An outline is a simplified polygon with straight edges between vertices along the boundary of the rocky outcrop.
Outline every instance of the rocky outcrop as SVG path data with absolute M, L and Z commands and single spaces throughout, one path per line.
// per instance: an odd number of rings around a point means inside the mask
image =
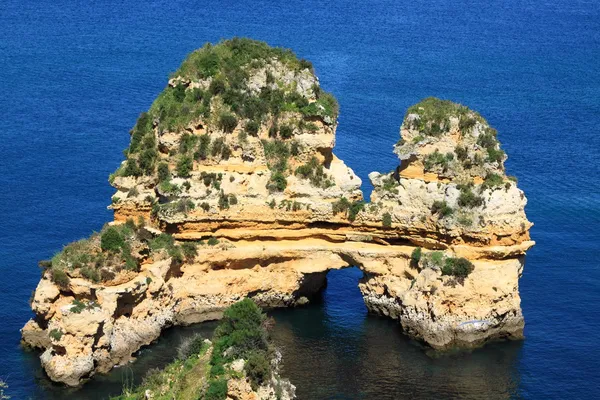
M 324 286 L 327 271 L 356 264 L 365 274 L 359 286 L 369 310 L 398 320 L 407 334 L 437 349 L 478 346 L 495 338 L 522 338 L 523 323 L 518 288 L 525 252 L 534 244 L 529 237 L 530 223 L 523 212 L 527 200 L 514 179 L 505 175 L 504 156 L 494 131 L 480 115 L 455 103 L 428 98 L 408 110 L 401 128 L 401 139 L 394 149 L 401 162 L 394 172 L 369 174 L 374 190 L 368 203 L 364 203 L 358 176 L 333 154 L 338 103 L 320 89 L 309 63 L 295 58 L 291 53 L 256 42 L 237 39 L 201 49 L 189 57 L 147 113 L 142 114 L 133 130 L 126 161 L 110 179 L 117 190 L 112 203 L 116 225 L 128 220 L 132 230 L 119 233 L 116 250 L 97 235 L 53 259 L 38 286 L 32 305 L 36 316 L 23 328 L 23 343 L 43 349 L 42 363 L 50 378 L 73 386 L 90 376 L 129 361 L 136 350 L 156 339 L 165 327 L 219 318 L 224 308 L 247 296 L 263 307 L 290 307 L 304 304 Z M 168 235 L 177 242 L 160 245 Z

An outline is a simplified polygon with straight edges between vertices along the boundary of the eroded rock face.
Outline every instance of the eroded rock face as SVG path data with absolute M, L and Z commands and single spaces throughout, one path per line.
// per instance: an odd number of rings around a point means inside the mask
M 139 252 L 140 266 L 110 275 L 110 280 L 93 283 L 73 265 L 61 266 L 70 278 L 68 284 L 56 285 L 52 269 L 45 272 L 31 306 L 36 315 L 23 329 L 23 343 L 43 349 L 42 364 L 51 379 L 71 385 L 132 359 L 134 351 L 158 338 L 163 328 L 219 318 L 226 307 L 247 296 L 263 307 L 291 307 L 304 304 L 324 286 L 327 271 L 356 264 L 365 273 L 359 286 L 369 310 L 398 320 L 407 334 L 437 349 L 478 346 L 494 338 L 522 338 L 523 323 L 518 288 L 525 252 L 534 244 L 529 237 L 530 224 L 524 213 L 526 198 L 514 180 L 504 175 L 504 158 L 494 131 L 479 114 L 453 103 L 430 98 L 410 108 L 401 127 L 401 140 L 395 149 L 401 161 L 395 172 L 369 174 L 375 188 L 367 205 L 362 205 L 361 179 L 333 153 L 337 112 L 318 87 L 318 81 L 307 65 L 276 52 L 240 65 L 241 83 L 220 69 L 228 52 L 245 47 L 229 43 L 191 56 L 151 109 L 134 127 L 128 159 L 111 180 L 117 190 L 113 202 L 116 223 L 141 217 L 148 233 L 168 232 L 180 243 L 202 240 L 195 256 L 182 262 L 171 255 Z M 241 108 L 280 87 L 283 102 L 268 109 L 260 118 Z M 214 64 L 203 59 L 217 52 L 216 70 L 197 70 Z M 232 114 L 235 124 L 220 117 Z M 177 113 L 187 106 L 185 116 Z

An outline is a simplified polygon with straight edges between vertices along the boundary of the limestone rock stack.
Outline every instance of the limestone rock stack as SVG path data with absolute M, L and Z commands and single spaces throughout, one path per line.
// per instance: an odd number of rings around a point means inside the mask
M 390 173 L 373 173 L 369 176 L 375 188 L 368 203 L 364 203 L 358 176 L 333 154 L 338 108 L 334 97 L 322 90 L 309 62 L 297 59 L 291 52 L 246 39 L 233 39 L 214 46 L 208 45 L 190 55 L 147 112 L 142 114 L 133 129 L 125 161 L 109 180 L 117 190 L 111 202 L 116 221 L 88 239 L 71 244 L 48 263 L 31 304 L 35 315 L 23 329 L 23 343 L 42 349 L 42 363 L 51 379 L 71 385 L 130 360 L 137 349 L 154 341 L 165 327 L 219 318 L 223 309 L 244 297 L 252 297 L 260 306 L 281 307 L 303 305 L 324 286 L 327 270 L 355 265 L 365 271 L 360 286 L 369 310 L 398 319 L 407 334 L 437 349 L 480 345 L 493 338 L 521 338 L 523 325 L 518 288 L 525 252 L 534 244 L 529 237 L 530 223 L 523 212 L 527 200 L 514 179 L 505 175 L 504 156 L 494 130 L 480 115 L 459 104 L 430 98 L 408 109 L 401 128 L 401 139 L 394 149 L 400 160 L 398 168 Z

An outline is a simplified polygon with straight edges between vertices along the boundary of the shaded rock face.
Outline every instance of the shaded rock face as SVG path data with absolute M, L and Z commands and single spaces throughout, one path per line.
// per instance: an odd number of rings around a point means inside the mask
M 506 176 L 503 164 L 506 158 L 494 131 L 480 115 L 455 103 L 430 98 L 408 109 L 401 128 L 401 138 L 394 150 L 400 161 L 397 170 L 368 175 L 375 188 L 367 205 L 362 202 L 361 181 L 334 153 L 337 106 L 319 87 L 310 65 L 281 50 L 273 50 L 257 42 L 227 42 L 192 53 L 148 112 L 142 115 L 134 128 L 126 161 L 110 179 L 117 190 L 112 203 L 116 224 L 131 218 L 140 219 L 150 233 L 169 232 L 180 243 L 197 242 L 197 253 L 181 262 L 166 254 L 144 258 L 136 271 L 128 270 L 107 281 L 90 282 L 72 266 L 64 268 L 71 280 L 59 285 L 49 269 L 41 279 L 31 305 L 36 315 L 22 330 L 23 342 L 43 350 L 42 363 L 50 379 L 72 385 L 131 360 L 135 351 L 156 339 L 166 327 L 218 319 L 226 307 L 247 296 L 263 307 L 292 307 L 304 304 L 325 285 L 327 271 L 356 264 L 365 274 L 359 286 L 369 311 L 397 319 L 407 334 L 434 348 L 474 347 L 496 338 L 522 338 L 523 322 L 518 288 L 525 252 L 534 244 L 528 236 L 531 225 L 523 211 L 527 200 L 514 179 Z M 74 301 L 85 304 L 74 309 Z

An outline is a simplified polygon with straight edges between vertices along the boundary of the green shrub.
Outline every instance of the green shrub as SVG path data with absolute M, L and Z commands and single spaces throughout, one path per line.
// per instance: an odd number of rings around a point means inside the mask
M 290 154 L 293 156 L 297 156 L 299 155 L 301 151 L 301 147 L 299 143 L 297 141 L 293 141 L 290 146 Z
M 69 286 L 70 280 L 66 272 L 59 268 L 52 268 L 51 273 L 51 280 L 55 283 L 60 287 L 62 288 L 66 288 Z
M 177 195 L 179 194 L 181 190 L 179 186 L 167 180 L 160 182 L 159 187 L 160 191 L 165 194 L 168 195 Z
M 348 213 L 348 218 L 350 222 L 353 222 L 356 218 L 357 214 L 364 209 L 365 204 L 364 201 L 354 201 L 350 206 Z
M 229 159 L 232 153 L 231 148 L 226 144 L 225 144 L 222 150 L 221 155 L 222 159 L 227 160 Z
M 460 119 L 459 120 L 459 127 L 460 131 L 464 133 L 465 132 L 472 129 L 476 124 L 477 120 L 471 115 L 461 115 Z
M 471 217 L 464 215 L 460 215 L 457 219 L 457 221 L 459 224 L 467 227 L 472 226 L 473 222 Z
M 173 237 L 169 234 L 165 233 L 162 233 L 148 243 L 151 250 L 156 251 L 162 249 L 167 249 L 172 247 L 175 245 L 175 241 Z
M 449 129 L 451 116 L 459 117 L 459 126 L 461 129 L 468 129 L 475 125 L 477 119 L 483 120 L 480 115 L 459 104 L 447 100 L 443 100 L 433 97 L 429 97 L 412 106 L 407 110 L 406 115 L 413 114 L 417 114 L 419 117 L 412 121 L 413 128 L 428 136 L 438 136 Z
M 225 400 L 227 396 L 228 382 L 226 378 L 222 378 L 218 379 L 210 379 L 204 398 L 204 400 Z
M 477 143 L 477 144 L 483 148 L 487 149 L 490 148 L 495 148 L 498 143 L 497 140 L 494 135 L 490 132 L 486 132 L 478 136 Z
M 446 201 L 434 201 L 433 205 L 432 206 L 432 213 L 434 214 L 439 213 L 442 218 L 450 215 L 453 213 L 453 209 L 447 205 Z
M 474 268 L 473 264 L 465 258 L 457 258 L 447 257 L 441 270 L 443 275 L 449 275 L 464 278 L 468 276 L 472 272 Z
M 440 267 L 442 266 L 444 258 L 444 254 L 440 251 L 434 251 L 427 254 L 428 261 L 429 261 L 434 265 Z
M 101 238 L 101 249 L 104 251 L 117 252 L 125 246 L 125 241 L 122 235 L 116 227 L 110 226 L 102 233 Z
M 181 177 L 185 178 L 189 177 L 191 172 L 193 168 L 193 161 L 191 157 L 187 156 L 182 156 L 184 157 L 181 157 L 177 164 L 177 175 Z
M 271 175 L 271 177 L 269 181 L 268 186 L 269 191 L 274 192 L 283 192 L 287 186 L 287 181 L 285 177 L 281 172 L 277 171 Z
M 234 114 L 226 113 L 222 113 L 219 117 L 219 128 L 223 130 L 224 132 L 229 133 L 233 132 L 233 130 L 237 127 L 238 121 Z
M 347 198 L 343 197 L 339 199 L 341 200 L 335 201 L 337 202 L 332 203 L 332 210 L 334 214 L 346 213 L 348 209 L 349 209 L 351 204 L 348 200 Z
M 459 196 L 458 201 L 459 206 L 463 207 L 472 208 L 481 206 L 484 202 L 484 199 L 482 197 L 475 195 L 469 187 L 463 187 L 460 192 Z
M 257 122 L 252 120 L 248 122 L 247 122 L 245 126 L 245 130 L 247 134 L 253 136 L 257 136 L 260 126 L 261 125 Z
M 170 173 L 168 163 L 160 162 L 157 169 L 159 182 L 167 180 L 171 179 L 170 178 Z
M 69 310 L 73 313 L 79 314 L 84 310 L 86 309 L 86 304 L 83 302 L 77 299 L 76 299 L 72 301 L 72 306 Z
M 238 203 L 237 196 L 236 198 L 235 194 L 230 194 L 229 197 L 229 204 L 232 205 L 236 205 Z
M 392 225 L 392 218 L 390 213 L 389 212 L 385 212 L 387 213 L 384 213 L 382 219 L 382 223 L 383 227 L 388 228 L 390 228 Z
M 296 168 L 295 174 L 300 176 L 305 179 L 309 180 L 313 186 L 323 188 L 321 189 L 326 189 L 334 185 L 331 179 L 325 174 L 324 167 L 318 162 L 317 158 L 313 156 L 309 162 L 305 164 L 300 166 Z
M 424 159 L 424 166 L 426 171 L 432 170 L 434 167 L 439 166 L 445 171 L 448 167 L 448 158 L 442 154 L 436 149 L 433 153 L 427 154 Z
M 188 262 L 192 262 L 197 255 L 197 247 L 195 243 L 191 242 L 184 242 L 181 246 L 182 251 L 186 261 Z
M 279 132 L 281 137 L 284 139 L 288 139 L 292 137 L 293 135 L 293 129 L 291 126 L 287 125 L 282 125 Z
M 219 242 L 220 241 L 216 238 L 211 236 L 207 241 L 207 244 L 210 246 L 214 246 L 218 244 Z
M 422 251 L 421 247 L 418 247 L 414 249 L 411 254 L 411 263 L 415 265 L 415 266 L 418 264 L 421 259 L 422 255 Z
M 97 284 L 100 280 L 100 275 L 98 270 L 90 266 L 86 265 L 87 266 L 82 267 L 80 271 L 83 277 Z
M 224 194 L 223 190 L 220 191 L 220 192 L 218 204 L 220 210 L 228 209 L 230 206 L 229 202 L 229 198 L 228 196 Z
M 504 180 L 502 176 L 498 174 L 494 173 L 488 173 L 486 176 L 484 181 L 482 185 L 482 189 L 484 189 L 491 188 L 491 189 L 502 186 L 504 184 Z
M 211 94 L 213 95 L 217 95 L 225 92 L 226 88 L 226 85 L 223 79 L 213 79 L 210 84 L 208 89 Z
M 382 189 L 387 192 L 391 192 L 392 193 L 397 194 L 399 193 L 398 188 L 397 188 L 399 184 L 397 180 L 392 176 L 394 175 L 390 175 L 382 180 L 383 186 L 382 184 Z
M 487 149 L 487 160 L 490 162 L 496 162 L 500 163 L 504 159 L 505 155 L 504 151 L 490 147 L 490 148 Z
M 149 175 L 153 173 L 154 169 L 155 163 L 158 157 L 158 153 L 155 148 L 148 148 L 143 151 L 139 156 L 138 161 L 139 170 L 144 174 Z
M 465 146 L 456 146 L 455 151 L 458 160 L 463 161 L 467 160 L 468 156 L 468 152 Z
M 192 135 L 186 132 L 182 135 L 179 147 L 179 152 L 183 154 L 186 154 L 191 151 L 194 147 L 198 139 L 198 136 Z
M 208 157 L 210 145 L 210 140 L 211 142 L 210 136 L 206 134 L 204 134 L 199 136 L 199 141 L 198 148 L 194 154 L 194 159 L 199 160 L 204 160 Z
M 139 195 L 139 190 L 134 186 L 135 187 L 130 188 L 127 194 L 127 198 L 136 197 Z
M 253 390 L 257 390 L 261 385 L 269 380 L 271 376 L 271 369 L 270 362 L 266 356 L 265 352 L 253 351 L 249 355 L 244 367 L 247 376 L 251 383 Z
M 275 199 L 272 199 L 270 203 L 269 202 L 269 207 L 272 209 L 274 209 L 276 205 L 276 203 Z
M 60 341 L 61 337 L 62 339 L 63 334 L 62 330 L 58 329 L 54 328 L 56 329 L 52 329 L 49 333 L 49 337 L 53 340 L 56 341 Z

